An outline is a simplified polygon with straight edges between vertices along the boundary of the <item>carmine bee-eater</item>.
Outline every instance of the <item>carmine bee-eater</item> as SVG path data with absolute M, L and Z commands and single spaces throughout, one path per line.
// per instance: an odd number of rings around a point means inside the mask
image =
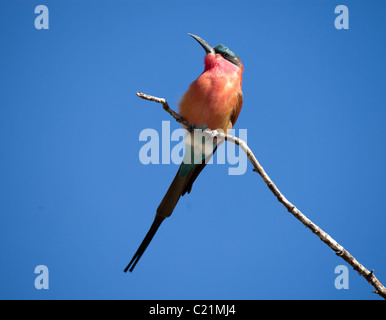
M 203 47 L 206 53 L 204 61 L 205 68 L 202 74 L 192 83 L 180 102 L 179 107 L 179 114 L 195 127 L 204 128 L 208 128 L 212 130 L 221 129 L 225 132 L 232 128 L 236 121 L 241 110 L 243 99 L 243 95 L 241 90 L 243 66 L 240 60 L 236 54 L 228 48 L 220 44 L 212 48 L 206 41 L 195 35 L 189 34 Z M 205 166 L 208 160 L 216 150 L 217 145 L 215 142 L 213 150 L 207 157 L 203 163 L 194 164 L 185 157 L 174 179 L 156 212 L 155 219 L 141 244 L 130 262 L 124 271 L 128 270 L 132 271 L 152 239 L 164 219 L 171 215 L 180 197 L 186 193 L 190 193 L 193 183 Z

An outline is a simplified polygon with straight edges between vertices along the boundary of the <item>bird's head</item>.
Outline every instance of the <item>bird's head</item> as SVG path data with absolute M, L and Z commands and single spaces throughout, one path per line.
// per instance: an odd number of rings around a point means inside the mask
M 237 67 L 242 69 L 242 65 L 241 62 L 236 53 L 235 53 L 231 50 L 222 44 L 212 47 L 204 40 L 198 36 L 189 33 L 189 35 L 193 37 L 204 49 L 207 55 L 214 54 L 217 60 L 218 59 L 224 59 L 237 66 Z

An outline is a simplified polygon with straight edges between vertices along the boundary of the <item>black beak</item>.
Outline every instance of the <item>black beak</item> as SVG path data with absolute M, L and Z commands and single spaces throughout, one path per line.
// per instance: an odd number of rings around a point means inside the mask
M 189 35 L 193 37 L 204 49 L 207 54 L 212 53 L 213 53 L 214 55 L 215 51 L 206 41 L 199 37 L 195 35 L 189 33 Z

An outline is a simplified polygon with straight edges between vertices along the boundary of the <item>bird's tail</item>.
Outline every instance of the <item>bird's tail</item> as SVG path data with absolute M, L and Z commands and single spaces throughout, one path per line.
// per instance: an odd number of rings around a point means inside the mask
M 168 190 L 157 209 L 157 215 L 165 217 L 169 217 L 171 215 L 181 196 L 186 193 L 186 187 L 189 183 L 192 177 L 192 173 L 197 169 L 193 168 L 190 173 L 183 177 L 181 177 L 180 172 L 185 164 L 181 164 L 181 165 L 175 177 Z
M 156 216 L 149 230 L 141 244 L 136 252 L 130 262 L 124 270 L 126 273 L 128 269 L 131 273 L 135 266 L 141 257 L 153 238 L 159 227 L 165 218 L 169 217 L 172 213 L 181 195 L 187 191 L 184 191 L 192 176 L 190 174 L 181 178 L 179 174 L 180 170 L 179 169 L 176 175 L 168 190 L 159 206 L 157 210 Z
M 217 147 L 215 147 L 212 154 L 203 163 L 195 165 L 186 175 L 182 176 L 180 171 L 185 169 L 187 165 L 182 163 L 175 177 L 163 199 L 157 209 L 156 216 L 148 232 L 129 264 L 124 270 L 126 273 L 128 269 L 131 273 L 145 251 L 164 219 L 171 215 L 180 197 L 186 193 L 190 193 L 193 183 L 203 169 L 210 158 L 216 150 Z
M 125 269 L 124 270 L 125 273 L 130 268 L 129 272 L 132 272 L 135 266 L 151 241 L 154 235 L 165 218 L 166 217 L 159 216 L 157 214 L 149 230 L 141 244 L 134 255 L 132 259 Z

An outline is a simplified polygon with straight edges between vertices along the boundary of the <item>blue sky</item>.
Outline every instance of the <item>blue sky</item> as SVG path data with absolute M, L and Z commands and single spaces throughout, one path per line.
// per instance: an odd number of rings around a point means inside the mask
M 379 299 L 369 284 L 349 266 L 349 290 L 337 290 L 334 285 L 336 265 L 348 265 L 290 214 L 276 199 L 250 165 L 245 175 L 229 176 L 227 165 L 209 165 L 196 181 L 191 194 L 182 198 L 170 219 L 165 221 L 132 274 L 124 274 L 123 270 L 145 235 L 154 217 L 156 209 L 178 169 L 178 165 L 143 165 L 139 160 L 140 132 L 148 127 L 161 131 L 161 121 L 172 120 L 159 105 L 136 98 L 136 90 L 164 97 L 174 109 L 191 82 L 203 71 L 204 51 L 187 33 L 197 34 L 213 45 L 224 43 L 237 53 L 245 67 L 243 81 L 244 104 L 235 129 L 248 129 L 248 144 L 278 187 L 291 202 L 342 245 L 385 284 L 386 274 L 384 193 L 386 176 L 386 61 L 385 1 L 237 1 L 154 1 L 18 1 L 4 1 L 0 15 L 1 50 L 0 55 L 0 215 L 0 299 Z M 334 8 L 342 3 L 349 8 L 349 30 L 336 30 Z M 35 6 L 45 4 L 49 10 L 49 30 L 35 30 Z M 49 290 L 37 290 L 34 285 L 36 265 L 46 265 L 49 270 Z M 172 131 L 180 127 L 176 122 L 171 122 Z

